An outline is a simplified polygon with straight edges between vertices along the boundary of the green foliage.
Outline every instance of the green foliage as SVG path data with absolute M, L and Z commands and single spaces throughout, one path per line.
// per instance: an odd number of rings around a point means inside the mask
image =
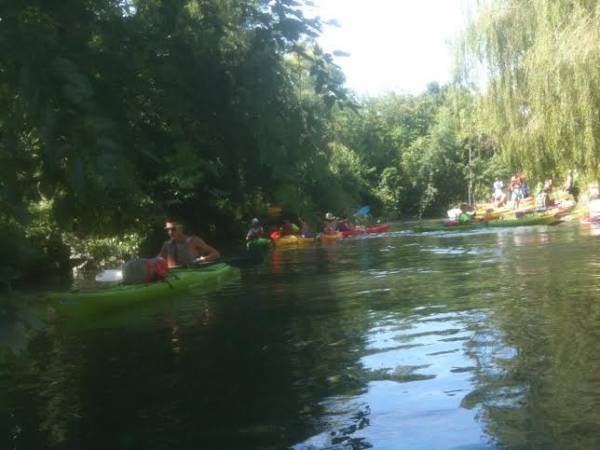
M 418 211 L 419 216 L 438 214 L 449 205 L 460 201 L 465 198 L 465 179 L 463 155 L 462 149 L 457 140 L 457 126 L 449 110 L 441 108 L 436 122 L 428 136 L 417 139 L 409 148 L 405 154 L 402 161 L 404 172 L 407 173 L 412 187 L 413 195 L 419 196 Z
M 135 2 L 124 12 L 122 3 L 110 1 L 84 2 L 69 0 L 56 5 L 45 2 L 13 2 L 2 11 L 3 27 L 9 30 L 0 44 L 4 57 L 0 65 L 0 102 L 6 107 L 0 120 L 4 127 L 0 156 L 15 166 L 22 165 L 23 187 L 9 177 L 1 198 L 9 198 L 12 191 L 24 201 L 29 193 L 35 199 L 40 193 L 27 190 L 36 185 L 53 204 L 53 214 L 62 228 L 89 233 L 110 233 L 135 227 L 143 217 L 161 212 L 183 213 L 199 226 L 209 226 L 216 215 L 226 220 L 244 213 L 244 188 L 261 188 L 265 194 L 277 190 L 296 175 L 305 157 L 319 150 L 323 140 L 323 122 L 335 100 L 344 100 L 343 77 L 313 41 L 321 26 L 318 21 L 303 18 L 298 2 L 288 0 L 266 1 L 225 1 Z M 298 85 L 289 68 L 292 54 L 299 62 L 296 67 L 302 74 L 304 90 L 312 94 L 310 103 L 297 97 Z
M 454 203 L 466 200 L 467 180 L 467 144 L 475 145 L 473 138 L 474 132 L 467 128 L 467 105 L 470 98 L 467 92 L 456 92 L 449 88 L 432 84 L 425 93 L 418 96 L 391 94 L 364 101 L 358 111 L 343 110 L 338 113 L 332 127 L 337 148 L 345 149 L 346 153 L 357 156 L 351 165 L 362 168 L 354 171 L 352 175 L 346 174 L 343 179 L 361 179 L 372 195 L 381 206 L 386 216 L 395 218 L 438 214 Z M 463 119 L 457 114 L 458 108 L 462 111 Z
M 121 236 L 105 237 L 91 237 L 81 238 L 72 234 L 65 234 L 63 237 L 65 244 L 67 244 L 71 252 L 70 257 L 76 264 L 78 269 L 87 270 L 93 270 L 119 267 L 127 260 L 139 256 L 139 250 L 143 242 L 144 236 L 138 233 L 129 233 Z
M 385 214 L 393 217 L 397 217 L 401 211 L 403 197 L 405 189 L 404 181 L 398 167 L 386 167 L 381 174 L 381 179 L 376 190 L 376 194 L 383 205 Z
M 280 201 L 316 211 L 327 206 L 315 191 L 331 176 L 326 128 L 334 105 L 347 103 L 341 72 L 315 42 L 321 22 L 303 17 L 300 3 L 292 0 L 223 0 L 159 2 L 149 1 L 115 2 L 111 0 L 46 2 L 38 1 L 4 3 L 0 12 L 3 32 L 0 36 L 0 163 L 0 210 L 4 220 L 28 227 L 30 205 L 46 199 L 50 206 L 48 221 L 61 231 L 86 238 L 140 231 L 140 225 L 171 214 L 183 217 L 194 229 L 215 229 L 229 235 L 232 222 L 238 224 Z
M 180 217 L 196 232 L 231 238 L 250 217 L 264 215 L 269 206 L 277 205 L 314 223 L 326 211 L 349 215 L 362 203 L 390 217 L 437 214 L 451 203 L 465 199 L 467 152 L 471 148 L 471 174 L 491 158 L 486 145 L 488 133 L 472 125 L 476 102 L 470 93 L 431 83 L 422 95 L 391 94 L 358 101 L 346 93 L 343 74 L 316 42 L 322 23 L 303 17 L 302 3 L 295 0 L 61 1 L 16 1 L 3 4 L 0 14 L 3 32 L 0 36 L 0 206 L 0 221 L 22 237 L 14 240 L 37 249 L 47 261 L 63 261 L 73 254 L 81 261 L 114 262 L 143 250 L 147 254 L 158 225 L 168 214 Z
M 534 0 L 526 2 L 516 0 L 482 1 L 464 38 L 462 66 L 468 80 L 473 80 L 482 67 L 487 70 L 487 83 L 480 110 L 481 128 L 498 143 L 507 160 L 514 169 L 523 168 L 534 178 L 541 179 L 550 176 L 565 175 L 566 171 L 576 167 L 588 175 L 595 175 L 600 156 L 599 146 L 600 125 L 597 119 L 600 112 L 600 6 L 597 1 L 579 0 Z

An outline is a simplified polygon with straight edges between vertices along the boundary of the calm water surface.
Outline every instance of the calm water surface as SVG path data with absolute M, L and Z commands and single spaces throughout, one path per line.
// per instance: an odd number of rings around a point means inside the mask
M 0 448 L 13 449 L 411 449 L 600 449 L 600 231 L 572 223 L 553 227 L 414 235 L 399 229 L 386 235 L 352 239 L 329 246 L 271 252 L 264 265 L 243 270 L 240 277 L 215 291 L 196 294 L 123 314 L 113 320 L 81 326 L 55 321 L 30 341 L 26 350 L 0 365 Z

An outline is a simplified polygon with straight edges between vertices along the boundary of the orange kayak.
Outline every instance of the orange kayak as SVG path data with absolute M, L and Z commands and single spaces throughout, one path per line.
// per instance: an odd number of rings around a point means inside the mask
M 343 236 L 342 232 L 335 232 L 337 233 L 329 234 L 321 234 L 320 237 L 322 243 L 327 243 L 334 242 L 342 238 L 343 238 Z

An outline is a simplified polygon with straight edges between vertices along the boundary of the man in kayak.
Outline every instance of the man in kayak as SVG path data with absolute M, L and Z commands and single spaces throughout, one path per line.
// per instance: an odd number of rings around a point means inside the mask
M 465 204 L 461 204 L 460 207 L 460 212 L 457 217 L 458 222 L 465 224 L 470 222 L 474 219 L 475 215 L 475 211 L 473 210 L 469 210 L 469 205 Z
M 311 234 L 309 225 L 303 218 L 299 218 L 300 226 L 300 234 L 303 238 L 307 238 L 312 237 L 312 232 Z
M 246 241 L 250 241 L 258 239 L 263 237 L 264 235 L 264 230 L 259 221 L 258 218 L 252 218 L 250 228 L 246 236 Z
M 327 212 L 325 216 L 325 220 L 323 228 L 323 233 L 326 234 L 336 234 L 337 232 L 337 217 L 334 216 L 331 212 Z
M 159 256 L 167 260 L 169 268 L 180 266 L 192 265 L 196 263 L 214 261 L 220 258 L 219 252 L 214 248 L 207 244 L 200 238 L 194 235 L 189 236 L 184 234 L 184 230 L 183 225 L 172 219 L 166 219 L 165 227 L 170 239 L 163 244 Z
M 281 236 L 297 235 L 300 231 L 300 228 L 289 220 L 284 220 L 280 230 Z

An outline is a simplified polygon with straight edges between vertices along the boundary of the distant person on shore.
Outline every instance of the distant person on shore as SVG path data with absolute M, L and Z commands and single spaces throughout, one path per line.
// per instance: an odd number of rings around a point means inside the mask
M 524 198 L 528 198 L 529 196 L 529 186 L 526 180 L 522 177 L 521 178 L 522 182 L 521 189 L 523 197 Z
M 220 255 L 216 249 L 205 243 L 202 239 L 197 236 L 184 234 L 184 228 L 182 224 L 172 219 L 166 219 L 165 228 L 170 239 L 163 244 L 159 256 L 167 260 L 169 268 L 192 265 L 198 263 L 212 261 L 219 259 Z
M 547 209 L 552 203 L 550 195 L 552 188 L 553 183 L 552 179 L 545 179 L 543 186 L 540 191 L 537 195 L 536 200 L 536 204 L 538 208 Z
M 250 227 L 247 233 L 246 238 L 247 241 L 255 240 L 263 237 L 264 235 L 264 230 L 258 218 L 253 218 L 251 221 Z
M 575 178 L 572 172 L 570 172 L 567 177 L 564 187 L 567 192 L 572 195 L 576 203 L 578 201 L 579 189 L 576 184 Z
M 519 173 L 511 178 L 511 189 L 512 195 L 513 209 L 518 209 L 520 201 L 523 199 L 522 185 L 523 181 Z
M 496 208 L 503 206 L 506 200 L 506 194 L 503 192 L 504 184 L 499 178 L 496 178 L 493 186 L 494 190 L 493 195 L 493 203 Z
M 600 220 L 600 189 L 597 185 L 589 188 L 588 216 L 590 220 L 595 221 Z

